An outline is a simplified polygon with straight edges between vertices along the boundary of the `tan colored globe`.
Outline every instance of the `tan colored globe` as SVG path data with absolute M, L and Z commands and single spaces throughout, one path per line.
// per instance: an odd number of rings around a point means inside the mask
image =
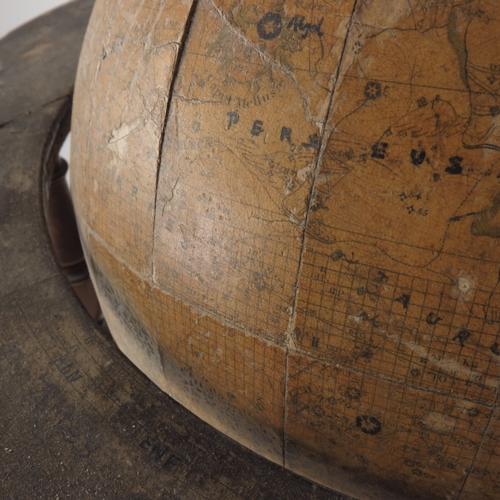
M 110 330 L 122 351 L 162 389 L 209 423 L 260 454 L 322 484 L 366 499 L 495 500 L 500 496 L 500 246 L 500 4 L 495 0 L 142 0 L 97 0 L 80 60 L 72 128 L 72 187 L 80 229 L 94 280 Z

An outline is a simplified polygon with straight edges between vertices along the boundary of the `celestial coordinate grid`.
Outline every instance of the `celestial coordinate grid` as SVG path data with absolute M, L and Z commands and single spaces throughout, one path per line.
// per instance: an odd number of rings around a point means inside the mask
M 500 485 L 500 411 L 498 404 L 500 349 L 500 260 L 497 253 L 500 234 L 500 6 L 493 0 L 417 1 L 256 1 L 208 0 L 167 2 L 169 9 L 151 0 L 123 7 L 110 0 L 97 3 L 80 66 L 76 123 L 73 191 L 84 242 L 107 321 L 120 348 L 166 392 L 213 425 L 255 451 L 311 479 L 364 499 L 381 490 L 386 498 L 495 499 Z

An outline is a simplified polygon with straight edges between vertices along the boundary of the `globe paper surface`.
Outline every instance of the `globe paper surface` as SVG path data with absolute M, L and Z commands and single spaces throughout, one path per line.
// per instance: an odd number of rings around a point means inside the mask
M 72 129 L 72 189 L 81 232 L 92 274 L 111 332 L 122 351 L 162 389 L 206 421 L 258 453 L 320 483 L 361 498 L 498 499 L 500 484 L 499 330 L 500 322 L 500 4 L 494 0 L 342 0 L 197 0 L 97 0 L 79 66 Z

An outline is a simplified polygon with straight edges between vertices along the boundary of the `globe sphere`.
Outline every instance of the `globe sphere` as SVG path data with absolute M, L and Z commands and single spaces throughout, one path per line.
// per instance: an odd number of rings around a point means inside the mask
M 97 0 L 84 44 L 76 84 L 72 131 L 72 189 L 82 241 L 107 323 L 118 346 L 160 388 L 210 424 L 261 455 L 315 481 L 360 499 L 497 499 L 500 482 L 500 407 L 498 401 L 500 366 L 500 95 L 500 4 L 493 0 L 316 0 L 166 0 Z

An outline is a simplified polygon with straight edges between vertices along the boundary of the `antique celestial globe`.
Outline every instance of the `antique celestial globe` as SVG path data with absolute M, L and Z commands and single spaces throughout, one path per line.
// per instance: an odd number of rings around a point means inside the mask
M 72 192 L 86 255 L 107 323 L 118 346 L 159 387 L 204 420 L 252 450 L 309 479 L 361 499 L 494 500 L 500 496 L 500 246 L 500 4 L 494 0 L 142 0 L 97 0 L 86 36 L 78 72 L 72 127 Z

